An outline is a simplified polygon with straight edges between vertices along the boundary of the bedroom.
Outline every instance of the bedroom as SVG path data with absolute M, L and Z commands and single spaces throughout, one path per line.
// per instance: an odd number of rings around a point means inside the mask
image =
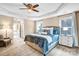
M 0 55 L 5 56 L 34 56 L 32 55 L 38 56 L 36 55 L 41 56 L 45 55 L 48 56 L 52 56 L 56 55 L 60 56 L 65 55 L 79 55 L 79 51 L 78 48 L 79 50 L 78 32 L 79 27 L 78 24 L 79 20 L 78 22 L 79 16 L 78 18 L 79 12 L 78 13 L 79 8 L 79 4 L 77 3 L 38 3 L 34 4 L 33 2 L 33 4 L 23 3 L 0 3 L 0 40 L 1 38 L 0 42 L 0 46 L 3 46 L 1 47 L 0 48 L 0 53 L 1 51 Z M 28 6 L 32 6 L 32 7 L 26 7 Z M 33 6 L 34 6 L 34 10 L 33 7 Z M 33 5 L 35 5 L 37 6 L 35 6 Z M 26 42 L 27 41 L 29 42 Z M 38 52 L 39 51 L 41 52 Z

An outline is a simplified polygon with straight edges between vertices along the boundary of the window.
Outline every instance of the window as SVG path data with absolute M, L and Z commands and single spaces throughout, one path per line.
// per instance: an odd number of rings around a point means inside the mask
M 72 36 L 72 27 L 73 29 L 72 22 L 72 18 L 71 17 L 66 19 L 60 20 L 60 22 L 61 34 L 62 35 L 68 36 Z
M 36 21 L 36 33 L 40 33 L 42 30 L 42 25 L 43 21 Z

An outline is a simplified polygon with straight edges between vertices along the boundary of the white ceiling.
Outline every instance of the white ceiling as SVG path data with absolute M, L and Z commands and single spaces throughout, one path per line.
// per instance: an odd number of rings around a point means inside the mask
M 54 12 L 61 6 L 61 3 L 39 3 L 39 7 L 37 7 L 37 10 L 39 10 L 39 12 L 34 12 L 34 11 L 30 13 L 26 10 L 21 10 L 18 8 L 26 7 L 21 3 L 0 3 L 0 14 L 2 15 L 6 15 L 15 17 L 28 18 L 36 18 L 41 17 L 49 13 Z
M 21 10 L 18 8 L 26 7 L 21 3 L 0 3 L 0 15 L 5 15 L 14 17 L 18 18 L 31 19 L 37 20 L 42 19 L 48 17 L 50 17 L 64 14 L 70 13 L 74 11 L 79 10 L 79 3 L 63 3 L 65 4 L 61 3 L 39 3 L 39 7 L 37 7 L 37 10 L 39 10 L 39 12 L 34 12 L 30 13 L 26 10 Z M 33 4 L 34 4 L 34 3 L 33 2 Z

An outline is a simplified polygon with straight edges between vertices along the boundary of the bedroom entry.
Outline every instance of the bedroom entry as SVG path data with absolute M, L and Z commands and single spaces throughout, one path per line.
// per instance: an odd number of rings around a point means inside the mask
M 16 19 L 15 21 L 14 19 L 13 30 L 13 37 L 16 38 L 23 38 L 24 29 L 23 26 L 23 21 L 19 20 L 21 19 Z

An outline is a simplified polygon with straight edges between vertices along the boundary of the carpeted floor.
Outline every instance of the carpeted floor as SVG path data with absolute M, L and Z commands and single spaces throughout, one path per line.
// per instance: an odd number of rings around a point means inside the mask
M 26 44 L 24 43 L 23 39 L 18 39 L 20 38 L 16 39 L 12 40 L 12 41 L 11 45 L 10 45 L 6 47 L 0 47 L 0 56 L 44 56 L 42 54 L 30 47 Z M 59 45 L 57 46 L 53 49 L 52 50 L 47 56 L 78 56 L 79 54 L 79 48 L 71 48 Z

